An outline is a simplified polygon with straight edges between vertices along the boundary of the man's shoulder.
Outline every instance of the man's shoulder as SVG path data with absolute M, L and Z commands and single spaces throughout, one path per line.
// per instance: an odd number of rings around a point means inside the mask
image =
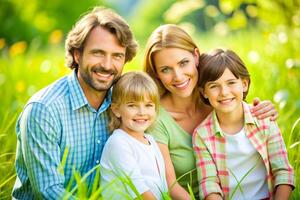
M 37 92 L 31 97 L 27 103 L 27 104 L 36 103 L 44 104 L 45 106 L 49 106 L 55 103 L 55 102 L 64 101 L 65 97 L 69 94 L 68 77 L 69 76 L 65 76 L 55 81 L 49 85 L 43 88 Z

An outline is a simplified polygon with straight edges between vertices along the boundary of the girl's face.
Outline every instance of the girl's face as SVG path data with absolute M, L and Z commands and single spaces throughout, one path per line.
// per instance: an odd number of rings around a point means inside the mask
M 199 54 L 197 50 L 195 50 L 194 54 L 188 51 L 178 48 L 165 48 L 155 53 L 153 58 L 158 78 L 162 83 L 165 88 L 173 95 L 183 98 L 190 97 L 192 94 L 197 84 L 198 80 L 198 71 L 196 66 L 198 65 Z
M 135 101 L 122 102 L 119 106 L 113 105 L 112 106 L 112 110 L 117 117 L 121 119 L 121 124 L 120 128 L 130 134 L 144 134 L 144 132 L 154 121 L 156 114 L 155 105 L 153 101 L 147 96 L 149 95 L 145 95 L 144 101 L 137 102 Z
M 221 77 L 218 79 L 214 81 L 210 81 L 206 83 L 203 91 L 202 92 L 204 97 L 208 99 L 211 105 L 215 108 L 217 112 L 222 113 L 226 113 L 233 112 L 236 110 L 241 108 L 243 99 L 243 92 L 246 92 L 248 89 L 248 80 L 239 78 L 237 79 L 231 71 L 227 68 L 226 68 Z

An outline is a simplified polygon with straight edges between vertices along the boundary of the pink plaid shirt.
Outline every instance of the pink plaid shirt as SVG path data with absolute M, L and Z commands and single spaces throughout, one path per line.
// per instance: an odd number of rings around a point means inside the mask
M 195 154 L 199 185 L 199 191 L 201 199 L 203 199 L 211 193 L 220 193 L 227 200 L 229 196 L 229 172 L 226 166 L 226 150 L 225 148 L 226 140 L 222 132 L 217 119 L 215 111 L 213 111 L 195 130 L 193 134 L 193 146 Z M 259 153 L 262 158 L 266 168 L 267 174 L 267 180 L 270 199 L 272 199 L 274 189 L 277 185 L 284 184 L 295 185 L 294 180 L 294 171 L 288 160 L 286 148 L 279 129 L 276 123 L 267 119 L 260 120 L 251 116 L 249 105 L 243 102 L 244 112 L 244 121 L 245 133 L 254 147 Z

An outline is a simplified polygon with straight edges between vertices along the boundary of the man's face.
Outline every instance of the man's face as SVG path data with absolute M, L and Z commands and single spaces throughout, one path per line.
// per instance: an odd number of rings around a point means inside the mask
M 77 74 L 80 84 L 85 92 L 105 92 L 111 87 L 115 80 L 119 78 L 122 72 L 123 67 L 125 63 L 125 56 L 126 48 L 120 45 L 116 36 L 100 26 L 96 26 L 98 27 L 93 28 L 90 33 L 85 42 L 84 47 L 82 53 L 77 50 L 74 54 L 75 60 L 78 64 L 78 74 Z

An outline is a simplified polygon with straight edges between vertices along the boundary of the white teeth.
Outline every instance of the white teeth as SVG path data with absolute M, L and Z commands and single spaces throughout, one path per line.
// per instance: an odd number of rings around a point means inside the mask
M 180 84 L 174 84 L 174 86 L 178 88 L 182 88 L 186 86 L 189 82 L 189 80 L 186 81 Z
M 232 101 L 234 99 L 227 99 L 223 100 L 220 100 L 221 103 L 228 103 Z
M 97 72 L 96 74 L 103 77 L 107 78 L 111 76 L 111 74 L 104 74 Z

